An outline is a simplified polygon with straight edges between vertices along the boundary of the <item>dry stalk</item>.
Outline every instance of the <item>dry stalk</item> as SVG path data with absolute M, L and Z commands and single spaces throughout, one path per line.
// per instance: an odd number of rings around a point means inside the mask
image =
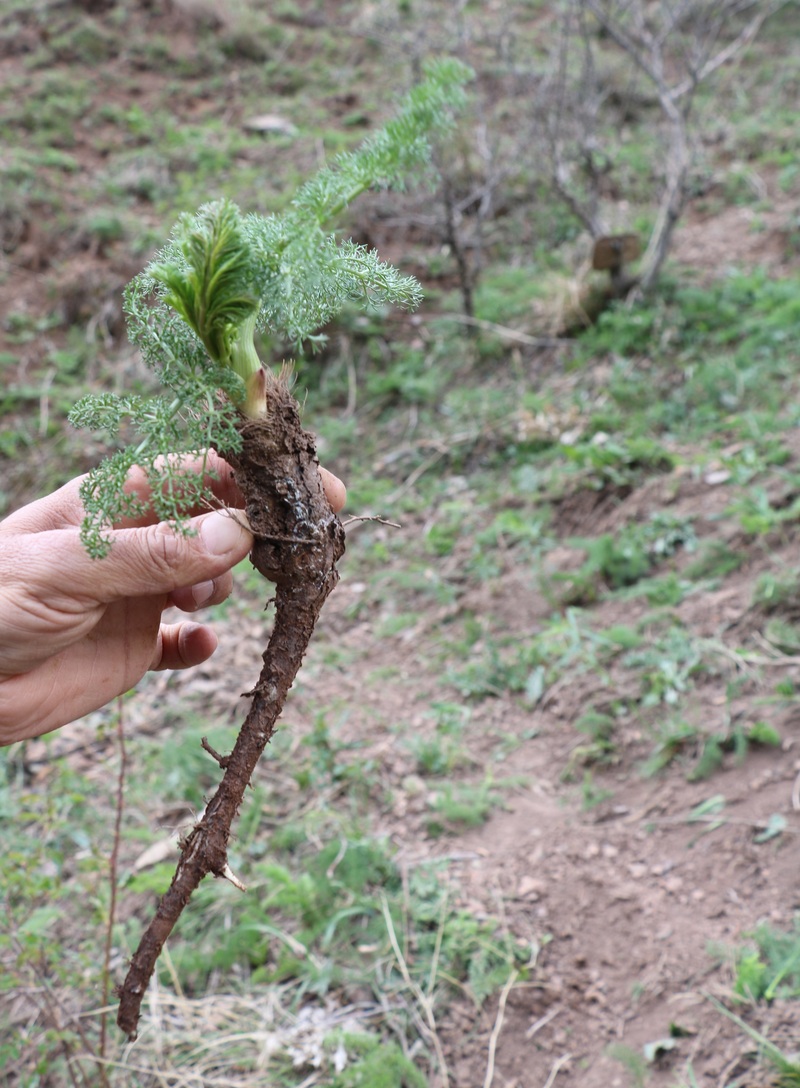
M 483 1088 L 491 1088 L 494 1077 L 496 1051 L 497 1045 L 504 1021 L 506 1004 L 510 992 L 519 977 L 519 970 L 513 969 L 501 992 L 495 1022 L 490 1037 L 488 1050 L 487 1067 Z
M 439 1036 L 431 1000 L 411 977 L 406 960 L 400 948 L 386 897 L 382 896 L 381 903 L 383 916 L 394 955 L 404 981 L 418 1003 L 424 1014 L 427 1029 L 425 1033 L 430 1037 L 436 1056 L 443 1082 L 443 1088 L 449 1088 L 450 1080 L 446 1060 Z
M 561 1068 L 571 1060 L 572 1056 L 571 1054 L 564 1054 L 555 1060 L 543 1088 L 551 1088 Z
M 124 696 L 117 698 L 117 714 L 116 729 L 120 761 L 117 779 L 114 826 L 108 875 L 109 887 L 109 903 L 105 937 L 102 974 L 102 1010 L 100 1022 L 99 1054 L 101 1059 L 106 1058 L 108 1008 L 111 985 L 111 975 L 110 966 L 113 938 L 113 930 L 116 913 L 118 874 L 118 865 L 127 763 L 124 728 Z

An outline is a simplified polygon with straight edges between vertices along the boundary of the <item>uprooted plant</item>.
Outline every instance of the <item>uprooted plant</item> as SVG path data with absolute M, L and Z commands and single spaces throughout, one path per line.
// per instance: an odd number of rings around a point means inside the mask
M 195 888 L 209 872 L 241 885 L 228 866 L 227 848 L 232 826 L 255 766 L 271 736 L 310 639 L 322 606 L 338 579 L 336 564 L 344 550 L 344 531 L 322 491 L 313 436 L 303 429 L 285 368 L 277 376 L 260 362 L 254 336 L 265 329 L 296 344 L 309 339 L 347 303 L 416 305 L 421 295 L 417 283 L 354 242 L 337 240 L 328 227 L 352 200 L 371 186 L 398 184 L 430 157 L 426 134 L 447 124 L 470 73 L 463 65 L 448 59 L 430 67 L 424 80 L 409 95 L 395 119 L 353 153 L 344 154 L 300 189 L 287 213 L 277 218 L 243 214 L 229 200 L 218 201 L 180 219 L 169 244 L 127 288 L 125 305 L 130 337 L 171 395 L 153 399 L 106 395 L 84 398 L 71 413 L 73 423 L 118 434 L 122 426 L 134 425 L 142 440 L 115 453 L 90 474 L 81 493 L 87 514 L 81 535 L 90 554 L 101 557 L 110 547 L 106 530 L 122 519 L 142 513 L 141 500 L 124 489 L 127 474 L 135 464 L 148 472 L 155 514 L 182 532 L 188 508 L 211 500 L 201 475 L 189 471 L 183 452 L 214 449 L 232 466 L 256 541 L 250 558 L 258 571 L 275 584 L 275 621 L 248 712 L 231 753 L 223 756 L 204 745 L 224 770 L 223 779 L 201 818 L 181 844 L 181 856 L 171 884 L 141 940 L 119 992 L 118 1024 L 131 1038 L 136 1035 L 141 1002 L 161 950 Z

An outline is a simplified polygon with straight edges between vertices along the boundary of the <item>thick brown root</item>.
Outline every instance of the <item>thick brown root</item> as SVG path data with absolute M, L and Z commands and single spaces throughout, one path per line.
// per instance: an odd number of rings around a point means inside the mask
M 273 734 L 286 697 L 300 667 L 324 601 L 339 580 L 335 565 L 344 551 L 344 530 L 324 495 L 313 436 L 301 428 L 297 403 L 284 381 L 270 382 L 267 398 L 267 414 L 263 420 L 241 422 L 242 449 L 236 453 L 219 451 L 234 468 L 236 480 L 246 500 L 247 516 L 256 539 L 251 558 L 256 569 L 276 584 L 275 621 L 248 713 L 230 756 L 216 757 L 224 770 L 224 777 L 200 821 L 181 844 L 181 856 L 171 884 L 141 939 L 119 992 L 118 1026 L 132 1039 L 136 1036 L 141 1003 L 161 950 L 195 888 L 208 873 L 224 878 L 230 872 L 226 853 L 231 830 L 257 762 Z

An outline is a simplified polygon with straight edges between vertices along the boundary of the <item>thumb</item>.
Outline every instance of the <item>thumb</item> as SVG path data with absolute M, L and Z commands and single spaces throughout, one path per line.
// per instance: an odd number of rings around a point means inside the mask
M 91 559 L 78 540 L 77 531 L 66 530 L 33 535 L 27 539 L 38 544 L 37 582 L 49 582 L 63 594 L 71 596 L 86 596 L 99 602 L 106 603 L 125 598 L 160 594 L 216 577 L 227 571 L 247 555 L 254 541 L 242 513 L 220 510 L 189 520 L 190 535 L 179 534 L 169 523 L 163 522 L 143 527 L 112 530 L 108 535 L 112 547 L 104 559 Z M 48 546 L 44 538 L 57 537 Z M 64 539 L 66 535 L 74 538 L 68 542 Z
M 220 510 L 189 520 L 190 536 L 175 531 L 169 523 L 159 523 L 141 528 L 116 530 L 110 534 L 112 546 L 110 553 L 99 565 L 106 568 L 102 573 L 107 600 L 126 597 L 167 592 L 221 575 L 245 557 L 253 547 L 253 538 L 242 513 Z

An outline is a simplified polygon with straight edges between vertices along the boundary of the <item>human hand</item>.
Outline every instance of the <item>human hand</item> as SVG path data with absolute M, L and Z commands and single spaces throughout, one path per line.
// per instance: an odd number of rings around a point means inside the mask
M 78 536 L 84 512 L 79 493 L 81 478 L 69 482 L 53 494 L 24 507 L 0 523 L 0 745 L 44 734 L 100 707 L 132 687 L 149 669 L 182 669 L 202 663 L 214 653 L 218 640 L 210 627 L 187 620 L 170 625 L 161 622 L 162 611 L 173 605 L 188 613 L 225 600 L 232 590 L 231 568 L 249 553 L 254 541 L 242 515 L 230 513 L 244 504 L 228 465 L 211 452 L 204 463 L 219 477 L 207 481 L 223 509 L 191 517 L 195 535 L 183 537 L 150 514 L 127 522 L 109 533 L 114 545 L 105 559 L 90 559 Z M 326 496 L 336 513 L 343 507 L 346 492 L 338 478 L 321 469 Z M 126 485 L 146 501 L 150 490 L 144 475 L 133 470 Z

